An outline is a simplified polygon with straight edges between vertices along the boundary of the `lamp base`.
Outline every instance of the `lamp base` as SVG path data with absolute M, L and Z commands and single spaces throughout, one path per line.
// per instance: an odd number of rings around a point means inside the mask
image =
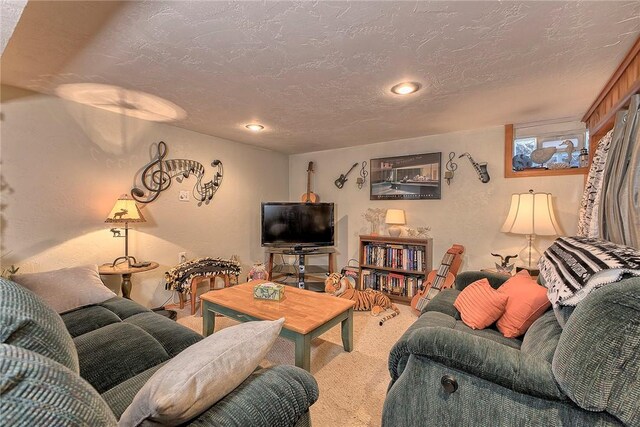
M 131 261 L 132 259 L 134 264 L 138 262 L 137 261 L 134 256 L 122 256 L 115 259 L 112 264 L 112 267 L 114 267 L 118 264 L 119 264 L 126 262 L 130 268 L 131 266 Z
M 522 262 L 525 269 L 529 270 L 533 270 L 537 269 L 537 263 L 541 256 L 540 251 L 536 248 L 535 243 L 535 235 L 526 235 L 527 241 L 526 245 L 519 253 L 519 258 Z
M 399 237 L 402 231 L 403 230 L 399 227 L 394 225 L 388 228 L 389 235 L 393 237 Z

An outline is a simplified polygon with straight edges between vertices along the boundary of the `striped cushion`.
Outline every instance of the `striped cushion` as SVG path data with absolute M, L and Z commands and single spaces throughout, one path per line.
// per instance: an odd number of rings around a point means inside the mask
M 61 318 L 56 312 L 33 293 L 14 282 L 0 278 L 0 343 L 9 344 L 30 350 L 52 359 L 77 373 L 79 369 L 78 357 L 74 343 Z
M 454 303 L 454 305 L 460 313 L 462 321 L 468 326 L 473 329 L 483 329 L 494 323 L 504 312 L 508 300 L 508 296 L 500 293 L 491 287 L 487 279 L 483 278 L 469 285 L 459 294 Z
M 107 404 L 91 386 L 74 372 L 62 365 L 35 352 L 7 344 L 0 344 L 0 420 L 3 425 L 16 426 L 116 426 L 116 419 Z

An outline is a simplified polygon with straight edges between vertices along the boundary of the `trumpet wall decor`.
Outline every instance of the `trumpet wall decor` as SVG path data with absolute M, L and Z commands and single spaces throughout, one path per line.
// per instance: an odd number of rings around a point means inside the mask
M 167 153 L 167 144 L 161 140 L 157 145 L 157 153 L 154 159 L 145 166 L 140 176 L 140 186 L 134 186 L 131 191 L 131 195 L 137 202 L 145 204 L 155 201 L 161 193 L 169 188 L 173 179 L 179 182 L 193 175 L 197 178 L 193 188 L 193 197 L 198 201 L 198 205 L 209 204 L 222 183 L 223 175 L 223 163 L 217 159 L 213 160 L 211 164 L 216 170 L 212 179 L 207 182 L 203 182 L 205 171 L 204 165 L 196 161 L 187 159 L 171 159 L 165 160 Z

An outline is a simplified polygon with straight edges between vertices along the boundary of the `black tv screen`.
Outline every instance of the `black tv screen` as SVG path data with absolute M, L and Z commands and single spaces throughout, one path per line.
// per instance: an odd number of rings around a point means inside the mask
M 261 222 L 262 226 L 261 239 L 263 246 L 334 246 L 334 203 L 305 203 L 271 202 L 261 204 Z

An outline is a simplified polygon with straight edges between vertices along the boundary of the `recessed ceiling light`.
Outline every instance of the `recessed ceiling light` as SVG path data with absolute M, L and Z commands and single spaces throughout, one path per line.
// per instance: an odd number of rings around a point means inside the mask
M 403 82 L 393 86 L 390 91 L 399 95 L 406 95 L 417 92 L 421 87 L 420 83 L 414 82 Z
M 247 124 L 245 127 L 250 130 L 254 132 L 259 132 L 263 130 L 264 128 L 265 127 L 259 124 Z

